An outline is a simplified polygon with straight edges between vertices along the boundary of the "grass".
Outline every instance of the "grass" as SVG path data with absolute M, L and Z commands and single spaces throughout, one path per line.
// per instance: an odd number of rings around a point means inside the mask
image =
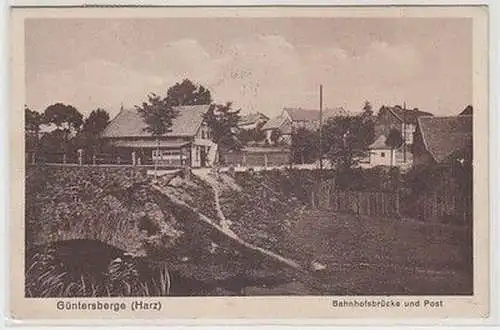
M 26 267 L 25 284 L 25 291 L 26 297 L 107 297 L 150 296 L 169 296 L 171 289 L 171 278 L 169 270 L 166 264 L 155 266 L 140 264 L 145 260 L 134 260 L 125 256 L 109 260 L 106 267 L 99 269 L 89 266 L 86 271 L 77 271 L 69 266 L 61 256 L 61 250 L 59 246 L 54 247 L 42 248 L 40 252 L 28 255 Z M 89 260 L 72 260 L 76 263 L 89 262 Z M 74 254 L 73 258 L 77 259 L 78 255 Z

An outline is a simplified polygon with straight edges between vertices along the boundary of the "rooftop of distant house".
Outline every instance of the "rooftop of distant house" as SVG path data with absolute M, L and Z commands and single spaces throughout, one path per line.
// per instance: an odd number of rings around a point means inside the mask
M 135 109 L 122 109 L 114 119 L 109 124 L 102 133 L 102 137 L 107 138 L 136 137 L 152 137 L 151 133 L 147 131 L 147 125 L 139 112 Z M 185 137 L 194 136 L 203 122 L 203 116 L 208 110 L 210 106 L 208 105 L 194 105 L 192 106 L 179 106 L 174 108 L 178 113 L 176 117 L 172 120 L 172 125 L 169 132 L 164 136 L 181 137 Z
M 429 152 L 436 162 L 441 163 L 447 159 L 456 152 L 465 148 L 471 148 L 473 136 L 472 127 L 472 116 L 463 115 L 459 116 L 439 117 L 418 117 L 418 124 L 422 137 L 425 148 Z
M 381 109 L 386 109 L 389 111 L 397 118 L 402 122 L 404 122 L 412 124 L 416 124 L 417 122 L 417 118 L 424 116 L 433 116 L 433 114 L 428 112 L 422 111 L 418 109 L 404 109 L 399 106 L 396 106 L 392 107 L 384 107 Z
M 290 108 L 284 108 L 283 111 L 287 113 L 292 121 L 320 121 L 320 109 Z M 323 119 L 330 118 L 340 116 L 348 116 L 350 115 L 348 111 L 341 107 L 336 108 L 328 108 L 323 110 Z
M 269 117 L 259 112 L 254 112 L 256 113 L 250 113 L 245 115 L 241 115 L 239 119 L 238 124 L 240 126 L 250 125 L 255 124 L 260 121 L 265 121 L 269 120 Z

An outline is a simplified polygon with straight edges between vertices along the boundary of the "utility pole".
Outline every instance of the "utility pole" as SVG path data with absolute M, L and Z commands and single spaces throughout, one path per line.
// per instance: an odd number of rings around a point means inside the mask
M 324 169 L 323 168 L 323 162 L 322 143 L 322 136 L 323 116 L 323 86 L 324 85 L 320 84 L 320 109 L 319 128 L 319 153 L 320 159 L 319 157 L 320 163 L 320 170 Z

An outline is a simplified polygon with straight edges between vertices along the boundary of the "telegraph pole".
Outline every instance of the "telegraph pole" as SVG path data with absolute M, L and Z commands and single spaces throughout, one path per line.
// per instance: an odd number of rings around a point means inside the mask
M 323 168 L 323 162 L 322 143 L 322 136 L 323 116 L 323 86 L 324 85 L 320 84 L 320 109 L 319 128 L 319 153 L 320 159 L 319 157 L 320 163 L 320 170 L 324 169 Z

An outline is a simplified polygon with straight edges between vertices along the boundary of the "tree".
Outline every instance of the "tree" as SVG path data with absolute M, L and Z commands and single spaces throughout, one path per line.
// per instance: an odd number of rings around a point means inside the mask
M 323 143 L 324 152 L 326 152 L 333 163 L 341 170 L 348 169 L 357 164 L 358 158 L 366 155 L 368 147 L 373 141 L 375 136 L 374 127 L 374 122 L 371 120 L 365 120 L 360 117 L 336 117 L 329 120 L 323 129 L 324 142 Z
M 83 126 L 82 131 L 90 133 L 93 135 L 97 135 L 101 133 L 105 128 L 108 124 L 110 120 L 110 116 L 106 110 L 99 108 L 95 109 L 97 110 L 93 110 L 85 120 Z
M 25 104 L 25 147 L 27 151 L 33 151 L 39 148 L 39 137 L 40 127 L 43 118 L 41 114 L 36 111 L 29 109 Z M 33 153 L 32 157 L 36 157 Z M 32 158 L 33 162 L 36 158 Z
M 373 108 L 370 102 L 369 101 L 365 101 L 363 108 L 362 118 L 363 116 L 366 120 L 367 119 L 372 117 L 374 112 L 373 113 Z
M 81 148 L 93 149 L 92 150 L 94 154 L 102 147 L 102 141 L 100 135 L 109 123 L 110 117 L 107 111 L 98 107 L 95 111 L 94 109 L 85 120 L 83 124 L 82 128 L 80 132 L 75 139 L 76 140 L 75 145 Z
M 260 128 L 262 125 L 259 126 L 251 129 L 239 129 L 238 138 L 242 144 L 247 144 L 252 141 L 257 142 L 263 141 L 265 138 L 265 134 Z
M 83 124 L 83 116 L 76 108 L 71 105 L 66 105 L 61 102 L 48 106 L 43 113 L 43 122 L 47 124 L 54 124 L 58 128 L 52 132 L 51 137 L 47 137 L 43 142 L 43 148 L 44 152 L 63 153 L 64 158 L 69 150 L 73 149 L 70 143 L 70 134 L 78 132 Z M 48 146 L 49 143 L 55 143 L 59 145 Z M 50 158 L 50 155 L 45 155 L 46 158 Z
M 36 111 L 32 110 L 25 105 L 25 132 L 30 133 L 38 133 L 40 129 L 40 126 L 42 123 L 43 116 L 39 113 Z
M 204 115 L 204 119 L 212 131 L 213 141 L 218 144 L 220 150 L 240 150 L 243 146 L 237 135 L 238 133 L 238 123 L 240 110 L 233 110 L 230 102 L 223 105 L 212 104 L 209 109 Z
M 72 130 L 78 131 L 83 123 L 83 115 L 74 107 L 70 105 L 66 105 L 62 103 L 56 103 L 47 107 L 44 113 L 44 118 L 47 123 L 51 123 L 55 124 L 58 128 L 68 133 Z
M 278 144 L 282 135 L 281 136 L 281 131 L 278 129 L 273 129 L 271 133 L 270 140 L 274 145 Z
M 319 144 L 319 136 L 318 132 L 312 131 L 305 128 L 300 127 L 293 132 L 292 137 L 292 158 L 295 164 L 301 162 L 301 164 L 314 162 L 318 158 L 319 154 L 318 150 Z
M 394 166 L 394 149 L 401 147 L 404 141 L 400 130 L 394 128 L 389 131 L 389 133 L 385 143 L 391 150 L 391 160 L 390 162 L 391 166 Z
M 194 84 L 190 79 L 184 79 L 181 83 L 177 83 L 173 86 L 168 89 L 166 98 L 168 103 L 172 106 L 189 105 L 207 105 L 212 103 L 212 99 L 210 91 L 203 86 Z
M 159 152 L 160 148 L 159 143 L 159 137 L 169 132 L 171 129 L 173 119 L 177 116 L 177 112 L 172 105 L 168 103 L 167 98 L 163 99 L 159 96 L 153 93 L 147 96 L 147 102 L 143 102 L 141 106 L 136 106 L 136 109 L 143 118 L 146 125 L 145 131 L 151 133 L 156 139 L 157 148 L 156 153 L 157 157 L 154 163 L 155 176 L 157 175 L 157 171 L 159 156 Z

